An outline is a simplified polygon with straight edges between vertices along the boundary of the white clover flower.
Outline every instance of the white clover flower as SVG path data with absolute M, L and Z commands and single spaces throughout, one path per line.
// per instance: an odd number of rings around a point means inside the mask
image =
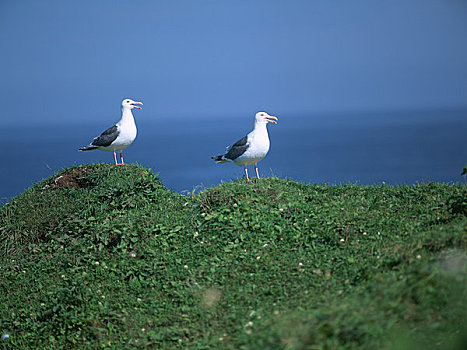
M 300 266 L 303 266 L 303 263 L 301 262 L 300 261 L 298 265 Z
M 136 252 L 134 251 L 132 251 L 129 253 L 130 257 L 134 257 L 133 258 L 137 256 Z

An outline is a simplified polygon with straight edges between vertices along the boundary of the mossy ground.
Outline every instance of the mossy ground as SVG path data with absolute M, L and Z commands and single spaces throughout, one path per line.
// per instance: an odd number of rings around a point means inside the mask
M 249 183 L 243 180 L 223 184 L 187 197 L 169 191 L 151 171 L 136 165 L 117 167 L 99 164 L 70 168 L 36 185 L 1 208 L 0 225 L 1 258 L 0 331 L 11 336 L 0 343 L 5 348 L 92 348 L 292 349 L 394 349 L 405 348 L 462 349 L 466 348 L 467 276 L 467 186 L 434 183 L 409 186 L 307 185 L 275 178 Z

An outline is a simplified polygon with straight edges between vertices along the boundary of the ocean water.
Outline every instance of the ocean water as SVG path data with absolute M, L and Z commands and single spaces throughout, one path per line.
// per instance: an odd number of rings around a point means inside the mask
M 460 174 L 467 161 L 467 110 L 453 111 L 398 112 L 384 113 L 308 115 L 279 115 L 279 124 L 269 126 L 271 148 L 268 156 L 259 163 L 260 173 L 263 177 L 278 176 L 306 183 L 331 184 L 353 183 L 364 184 L 412 184 L 420 182 L 467 182 Z M 253 117 L 234 117 L 226 119 L 210 119 L 188 118 L 184 120 L 146 119 L 137 115 L 138 136 L 133 145 L 124 151 L 125 163 L 138 163 L 153 170 L 170 189 L 178 192 L 198 190 L 242 177 L 244 169 L 232 164 L 216 164 L 210 157 L 224 152 L 225 147 L 238 140 L 252 129 Z M 0 174 L 0 198 L 3 203 L 45 178 L 71 165 L 101 162 L 113 163 L 113 153 L 100 151 L 78 152 L 78 148 L 88 143 L 116 120 L 101 120 L 91 124 L 68 124 L 64 122 L 24 126 L 2 126 L 0 145 L 2 152 L 2 162 Z M 253 177 L 254 169 L 250 166 L 249 173 Z

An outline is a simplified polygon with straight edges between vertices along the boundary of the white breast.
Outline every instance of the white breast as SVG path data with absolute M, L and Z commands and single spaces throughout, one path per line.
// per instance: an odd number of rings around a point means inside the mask
M 133 118 L 123 118 L 117 125 L 119 131 L 119 135 L 112 145 L 112 149 L 113 148 L 118 151 L 123 149 L 129 146 L 135 139 L 137 135 L 137 130 L 136 125 Z
M 263 129 L 256 129 L 249 134 L 248 134 L 247 138 L 249 146 L 245 153 L 241 156 L 235 159 L 234 163 L 241 166 L 254 164 L 258 162 L 264 158 L 268 152 L 270 147 L 270 143 L 266 127 Z

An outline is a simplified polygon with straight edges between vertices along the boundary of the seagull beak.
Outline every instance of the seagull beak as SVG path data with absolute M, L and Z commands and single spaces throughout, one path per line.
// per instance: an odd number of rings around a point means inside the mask
M 266 122 L 268 122 L 272 123 L 277 124 L 277 122 L 278 118 L 274 116 L 269 116 L 264 118 L 268 121 Z
M 134 102 L 130 104 L 133 106 L 135 107 L 133 108 L 141 109 L 141 107 L 137 106 L 135 106 L 136 104 L 143 105 L 143 103 L 141 102 Z

